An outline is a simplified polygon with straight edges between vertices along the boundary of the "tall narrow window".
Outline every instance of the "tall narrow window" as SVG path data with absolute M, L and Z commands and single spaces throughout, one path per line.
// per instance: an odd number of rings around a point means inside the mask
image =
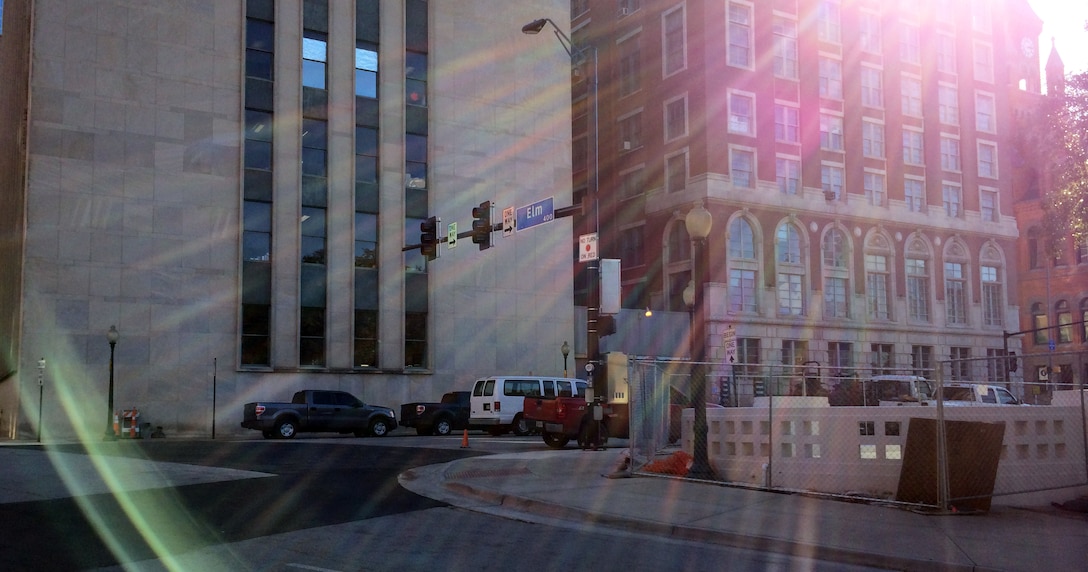
M 756 180 L 755 167 L 755 152 L 750 150 L 733 148 L 730 153 L 731 161 L 731 178 L 735 187 L 750 188 L 754 188 Z
M 976 130 L 988 133 L 996 133 L 996 105 L 994 95 L 989 93 L 977 92 L 975 104 L 976 122 Z
M 843 99 L 842 61 L 824 56 L 820 56 L 818 65 L 819 71 L 819 93 L 820 97 L 831 99 Z
M 821 113 L 819 118 L 820 124 L 820 148 L 835 151 L 844 151 L 844 117 L 837 115 L 833 115 L 825 113 Z
M 942 184 L 942 197 L 944 209 L 947 216 L 955 218 L 962 218 L 962 188 L 957 185 L 947 184 Z
M 1055 310 L 1057 321 L 1057 342 L 1065 344 L 1073 342 L 1073 325 L 1072 327 L 1073 318 L 1070 306 L 1067 300 L 1059 300 L 1055 306 Z
M 982 265 L 980 269 L 982 284 L 982 301 L 983 321 L 984 325 L 993 326 L 1003 326 L 1003 290 L 998 267 Z
M 733 66 L 748 68 L 752 67 L 752 19 L 751 6 L 734 2 L 730 2 L 728 6 L 728 63 Z
M 302 67 L 302 80 L 303 86 L 322 90 L 326 89 L 327 77 L 327 39 L 324 33 L 312 30 L 305 30 L 302 49 L 303 58 Z
M 1031 308 L 1032 317 L 1033 341 L 1035 346 L 1043 346 L 1047 345 L 1049 339 L 1050 333 L 1048 328 L 1049 324 L 1048 316 L 1045 307 L 1040 303 L 1034 303 Z
M 930 300 L 929 289 L 930 279 L 928 269 L 927 260 L 918 258 L 906 258 L 906 265 L 908 315 L 911 321 L 928 323 L 930 319 L 929 300 Z
M 754 234 L 750 224 L 742 218 L 737 218 L 730 224 L 728 241 L 729 285 L 729 311 L 734 312 L 754 312 L 758 309 L 756 304 L 758 263 L 756 257 Z
M 843 183 L 844 181 L 844 170 L 842 166 L 829 165 L 825 164 L 821 166 L 821 182 L 823 191 L 828 200 L 842 200 L 844 191 Z
M 775 15 L 773 24 L 774 44 L 774 73 L 776 77 L 794 80 L 799 77 L 798 56 L 798 32 L 796 20 Z
M 841 43 L 841 8 L 838 0 L 820 0 L 817 9 L 817 24 L 818 38 L 820 41 L 832 43 Z
M 780 226 L 776 234 L 777 288 L 779 313 L 785 315 L 803 315 L 804 311 L 803 296 L 804 264 L 800 242 L 800 233 L 795 225 L 791 223 L 785 223 Z
M 641 88 L 640 50 L 639 43 L 639 35 L 635 35 L 621 41 L 618 45 L 619 59 L 619 91 L 621 96 L 633 94 Z
M 933 350 L 932 346 L 913 345 L 911 349 L 911 360 L 912 374 L 918 376 L 925 377 L 930 379 L 934 379 L 933 366 Z
M 800 143 L 800 112 L 797 107 L 779 104 L 775 104 L 775 140 L 780 142 L 797 144 Z
M 938 86 L 938 113 L 940 122 L 949 125 L 959 125 L 959 113 L 958 90 L 955 85 L 942 84 Z
M 925 206 L 924 181 L 911 178 L 904 178 L 904 198 L 908 210 L 912 212 L 923 212 Z
M 901 60 L 905 63 L 917 65 L 921 64 L 921 49 L 919 28 L 917 24 L 905 23 L 901 22 L 899 28 L 899 55 Z
M 681 70 L 686 67 L 685 40 L 685 11 L 682 5 L 663 14 L 664 72 L 666 76 Z
M 993 190 L 980 189 L 980 211 L 982 222 L 998 222 L 997 197 L 997 192 Z
M 923 132 L 911 129 L 904 129 L 902 133 L 903 155 L 903 159 L 904 163 L 914 165 L 920 165 L 924 164 L 924 141 Z
M 272 6 L 249 3 L 246 9 L 245 36 L 245 125 L 243 155 L 242 286 L 240 316 L 240 363 L 242 367 L 266 367 L 272 365 L 271 354 L 272 243 L 273 193 L 273 96 L 275 24 Z
M 863 120 L 862 125 L 862 144 L 863 156 L 873 158 L 880 159 L 884 159 L 885 139 L 884 125 L 875 121 Z
M 378 56 L 377 47 L 366 42 L 358 42 L 355 51 L 355 95 L 359 97 L 377 98 L 378 65 Z
M 430 217 L 429 168 L 429 131 L 428 86 L 430 75 L 428 2 L 424 0 L 404 0 L 405 115 L 404 126 L 404 190 L 405 244 L 418 242 L 421 221 Z M 403 317 L 403 368 L 424 368 L 429 366 L 429 304 L 430 278 L 425 257 L 418 251 L 404 252 L 405 263 Z
M 950 367 L 950 376 L 953 381 L 965 381 L 970 379 L 970 357 L 971 353 L 969 347 L 960 347 L 954 346 L 950 348 L 950 356 L 951 360 Z
M 940 136 L 941 162 L 941 168 L 946 171 L 953 172 L 957 172 L 961 171 L 960 154 L 960 142 L 958 138 Z
M 871 353 L 872 375 L 888 375 L 893 373 L 894 363 L 894 346 L 891 344 L 883 344 L 875 343 L 871 345 Z
M 844 318 L 849 317 L 849 302 L 848 298 L 849 284 L 849 263 L 846 234 L 841 230 L 834 227 L 828 231 L 824 238 L 822 250 L 824 281 L 824 317 Z
M 862 50 L 869 53 L 878 55 L 882 53 L 883 49 L 881 18 L 879 14 L 872 12 L 862 11 L 859 16 L 860 36 L 860 44 Z
M 901 99 L 901 112 L 905 115 L 916 117 L 922 117 L 923 113 L 922 100 L 922 90 L 921 79 L 913 76 L 903 76 L 901 79 L 900 91 Z
M 967 324 L 966 313 L 966 287 L 965 264 L 956 262 L 947 262 L 944 264 L 946 319 L 948 324 L 963 325 Z
M 882 81 L 883 73 L 881 69 L 867 66 L 863 66 L 861 69 L 862 104 L 869 107 L 878 108 L 883 108 L 884 104 L 884 100 L 883 85 Z
M 729 96 L 729 131 L 735 133 L 750 135 L 755 135 L 755 99 L 753 95 L 744 93 L 732 92 Z
M 998 153 L 996 143 L 981 140 L 977 142 L 978 152 L 978 176 L 993 179 L 998 179 Z
M 685 96 L 666 102 L 664 111 L 665 119 L 665 137 L 666 141 L 671 141 L 687 135 L 687 100 Z
M 956 62 L 956 41 L 954 36 L 946 33 L 940 33 L 936 35 L 937 55 L 937 67 L 938 71 L 949 74 L 955 74 L 957 69 Z
M 993 49 L 991 45 L 978 42 L 975 42 L 973 51 L 974 75 L 976 80 L 986 82 L 993 83 L 994 79 L 994 70 Z
M 686 152 L 676 154 L 666 158 L 666 188 L 668 192 L 678 192 L 683 190 L 686 186 L 687 174 L 687 157 Z
M 866 276 L 866 292 L 870 317 L 879 320 L 886 320 L 890 319 L 889 302 L 889 275 L 888 258 L 882 255 L 866 254 L 865 258 Z
M 883 173 L 869 172 L 865 172 L 863 176 L 863 182 L 864 190 L 867 202 L 873 206 L 885 206 L 887 202 L 886 183 L 886 177 Z
M 800 190 L 800 162 L 797 158 L 776 157 L 776 181 L 779 191 L 784 194 L 793 195 L 799 194 Z

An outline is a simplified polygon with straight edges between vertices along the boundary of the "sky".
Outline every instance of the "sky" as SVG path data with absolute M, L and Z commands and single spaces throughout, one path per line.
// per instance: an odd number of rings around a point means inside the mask
M 1029 3 L 1043 21 L 1043 28 L 1039 38 L 1041 63 L 1044 67 L 1051 48 L 1051 38 L 1053 38 L 1059 54 L 1065 66 L 1066 74 L 1084 72 L 1088 71 L 1088 33 L 1085 29 L 1085 23 L 1088 19 L 1088 0 L 1029 0 Z

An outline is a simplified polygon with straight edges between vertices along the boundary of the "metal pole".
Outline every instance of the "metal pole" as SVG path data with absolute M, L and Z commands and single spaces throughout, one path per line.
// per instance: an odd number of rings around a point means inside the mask
M 213 412 L 211 434 L 212 439 L 215 439 L 216 433 L 216 405 L 217 383 L 216 375 L 217 373 L 217 358 L 213 358 Z
M 105 435 L 105 440 L 112 440 L 116 438 L 113 427 L 114 393 L 114 361 L 116 341 L 109 341 L 110 349 L 109 372 L 108 395 L 107 421 Z
M 715 474 L 709 463 L 707 445 L 707 426 L 705 396 L 706 389 L 705 346 L 706 341 L 704 307 L 702 291 L 703 285 L 703 252 L 706 238 L 698 238 L 693 241 L 693 266 L 694 302 L 692 308 L 693 318 L 692 346 L 691 350 L 693 362 L 692 381 L 692 406 L 694 410 L 693 435 L 693 463 L 687 474 L 692 478 L 713 479 Z
M 39 373 L 38 377 L 39 387 L 39 414 L 38 419 L 37 442 L 41 442 L 43 419 L 43 382 L 45 366 L 46 362 L 43 356 L 38 363 L 38 367 Z

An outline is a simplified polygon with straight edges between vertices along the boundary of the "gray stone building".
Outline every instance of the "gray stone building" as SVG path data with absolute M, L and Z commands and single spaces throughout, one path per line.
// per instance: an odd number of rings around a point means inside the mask
M 490 200 L 496 214 L 552 196 L 557 209 L 571 204 L 570 62 L 561 47 L 522 36 L 520 26 L 544 13 L 565 14 L 570 5 L 557 1 L 491 1 L 428 2 L 424 0 L 189 0 L 181 3 L 134 0 L 5 0 L 2 4 L 0 112 L 4 123 L 0 144 L 0 438 L 33 437 L 40 418 L 47 437 L 99 437 L 109 423 L 108 388 L 112 378 L 114 410 L 139 408 L 140 421 L 162 426 L 169 436 L 238 432 L 243 402 L 287 398 L 300 388 L 336 388 L 389 407 L 470 386 L 477 376 L 494 373 L 562 373 L 562 343 L 576 336 L 570 219 L 562 218 L 506 236 L 496 230 L 493 247 L 482 251 L 467 238 L 439 246 L 439 259 L 427 262 L 418 249 L 421 220 L 439 216 L 438 236 L 471 228 L 473 206 Z M 114 348 L 106 337 L 111 325 L 120 333 Z M 38 391 L 40 358 L 45 358 L 43 390 Z

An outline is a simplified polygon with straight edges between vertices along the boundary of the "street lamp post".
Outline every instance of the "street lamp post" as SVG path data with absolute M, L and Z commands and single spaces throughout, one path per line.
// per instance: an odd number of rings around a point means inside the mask
M 693 240 L 691 308 L 692 314 L 691 355 L 693 364 L 691 376 L 692 398 L 691 402 L 694 409 L 693 438 L 693 463 L 688 472 L 688 477 L 703 479 L 715 479 L 715 473 L 708 460 L 707 426 L 705 396 L 706 392 L 706 323 L 703 290 L 704 252 L 707 238 L 710 233 L 713 221 L 711 213 L 701 204 L 687 212 L 685 219 L 685 225 L 688 235 Z
M 563 356 L 564 364 L 564 370 L 563 376 L 568 378 L 568 358 L 570 351 L 570 347 L 567 341 L 564 341 L 561 347 L 561 352 Z
M 41 439 L 43 420 L 43 395 L 44 373 L 46 365 L 46 359 L 43 357 L 38 360 L 38 371 L 39 393 L 39 414 L 38 419 L 37 442 L 41 443 Z
M 116 434 L 113 427 L 114 391 L 114 365 L 115 347 L 120 335 L 115 325 L 111 325 L 107 334 L 107 338 L 110 348 L 109 371 L 108 398 L 107 422 L 104 434 L 104 440 L 116 440 Z
M 579 47 L 549 18 L 539 18 L 523 26 L 521 32 L 531 35 L 537 34 L 550 24 L 554 34 L 570 58 L 572 66 L 579 66 L 588 59 L 588 52 L 592 51 L 593 63 L 593 104 L 593 186 L 588 191 L 590 201 L 583 198 L 583 214 L 593 225 L 593 233 L 599 233 L 598 194 L 599 183 L 598 70 L 598 52 L 596 47 L 591 45 Z M 587 368 L 596 406 L 602 406 L 604 397 L 607 391 L 606 381 L 601 374 L 602 367 L 594 367 L 600 361 L 598 320 L 600 305 L 600 273 L 598 260 L 588 261 L 586 269 L 587 283 Z

